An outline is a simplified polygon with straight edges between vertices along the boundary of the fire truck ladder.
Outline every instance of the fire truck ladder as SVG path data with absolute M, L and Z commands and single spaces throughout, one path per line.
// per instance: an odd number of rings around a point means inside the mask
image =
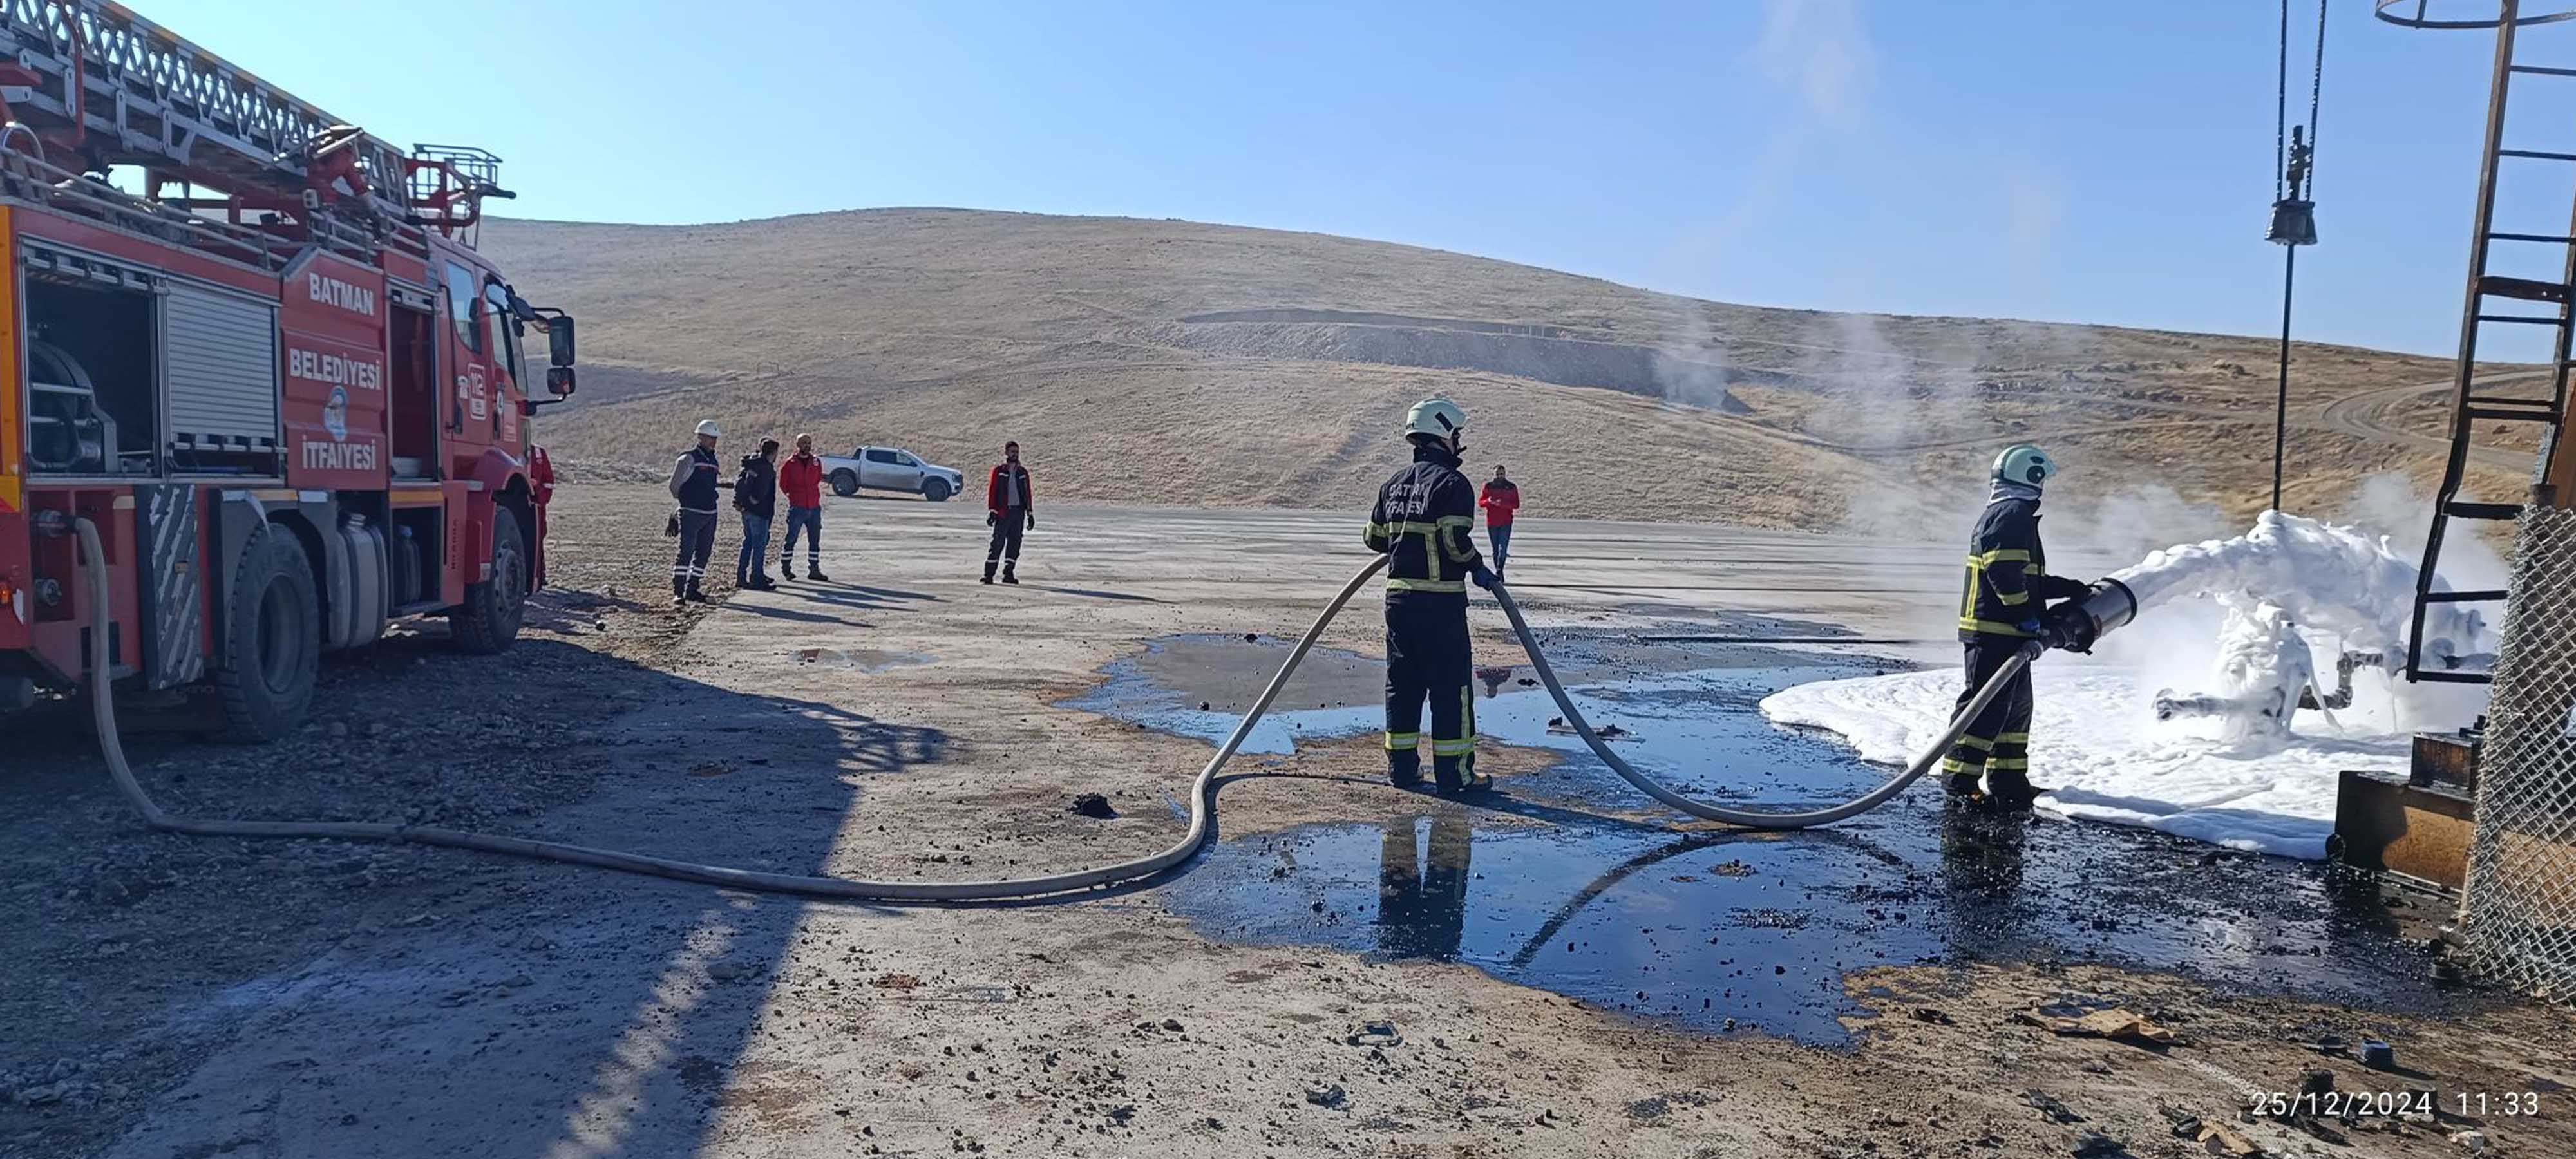
M 2499 0 L 2492 21 L 2427 18 L 2427 0 L 2377 0 L 2377 16 L 2390 23 L 2423 28 L 2496 28 L 2497 39 L 2453 392 L 2451 441 L 2416 582 L 2407 659 L 2407 678 L 2420 682 L 2491 683 L 2491 673 L 2426 666 L 2423 637 L 2429 609 L 2436 604 L 2500 604 L 2508 597 L 2505 589 L 2444 590 L 2436 580 L 2451 520 L 2512 520 L 2524 510 L 2521 504 L 2463 499 L 2461 494 L 2480 423 L 2536 423 L 2555 431 L 2567 407 L 2572 339 L 2576 341 L 2576 219 L 2556 233 L 2499 231 L 2494 220 L 2500 166 L 2505 162 L 2576 166 L 2576 152 L 2504 147 L 2504 126 L 2509 94 L 2517 79 L 2530 78 L 2533 83 L 2576 85 L 2576 69 L 2520 63 L 2515 56 L 2521 27 L 2576 19 L 2576 9 L 2526 15 L 2519 0 Z M 2490 325 L 2546 327 L 2553 342 L 2545 396 L 2499 393 L 2498 377 L 2477 375 L 2477 352 L 2482 329 Z M 2556 247 L 2562 257 L 2560 277 L 2552 281 L 2488 274 L 2489 257 L 2497 245 Z
M 388 242 L 417 249 L 420 229 L 437 228 L 452 235 L 475 224 L 483 196 L 508 196 L 497 184 L 497 158 L 478 150 L 431 146 L 416 158 L 225 61 L 110 0 L 0 0 L 0 37 L 0 86 L 0 147 L 17 153 L 32 140 L 35 155 L 12 157 L 95 212 L 156 234 L 197 229 L 198 211 L 227 210 L 232 223 L 362 253 Z M 224 199 L 168 202 L 120 198 L 114 188 L 86 175 L 119 164 L 141 166 L 154 186 L 175 180 L 225 193 Z

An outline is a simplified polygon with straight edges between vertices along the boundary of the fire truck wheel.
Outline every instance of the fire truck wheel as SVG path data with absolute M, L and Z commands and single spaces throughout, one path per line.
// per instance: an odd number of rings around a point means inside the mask
M 510 507 L 495 505 L 493 533 L 494 547 L 489 580 L 468 585 L 465 602 L 448 612 L 454 642 L 465 651 L 477 654 L 495 654 L 509 649 L 521 627 L 529 586 L 527 580 L 529 570 L 516 514 Z
M 306 554 L 294 535 L 270 525 L 257 532 L 244 552 L 230 583 L 223 661 L 215 676 L 225 721 L 224 738 L 234 742 L 257 743 L 274 740 L 301 724 L 308 712 L 317 679 L 321 639 L 319 601 Z

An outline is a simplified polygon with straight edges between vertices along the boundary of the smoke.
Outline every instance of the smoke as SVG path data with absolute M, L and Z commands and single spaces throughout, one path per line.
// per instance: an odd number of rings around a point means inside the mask
M 1798 93 L 1809 116 L 1831 123 L 1849 124 L 1863 116 L 1877 58 L 1855 0 L 1764 0 L 1762 29 L 1749 54 L 1760 77 L 1769 84 Z

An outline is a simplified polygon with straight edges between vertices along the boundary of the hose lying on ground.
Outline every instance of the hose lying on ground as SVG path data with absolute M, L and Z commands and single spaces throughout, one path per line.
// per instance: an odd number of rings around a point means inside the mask
M 1379 555 L 1347 581 L 1306 631 L 1250 709 L 1198 774 L 1191 787 L 1189 827 L 1177 842 L 1146 857 L 1081 871 L 1011 879 L 941 882 L 874 881 L 756 871 L 557 842 L 390 823 L 245 821 L 186 818 L 167 813 L 143 789 L 127 761 L 115 722 L 109 631 L 89 632 L 89 687 L 95 725 L 106 761 L 119 789 L 151 828 L 190 835 L 404 842 L 541 859 L 757 891 L 859 900 L 938 903 L 1037 898 L 1148 878 L 1179 865 L 1195 854 L 1211 834 L 1216 776 L 1257 724 L 1331 621 L 1388 560 Z M 2028 652 L 2009 660 L 1963 709 L 1942 739 L 1899 776 L 1845 805 L 1807 812 L 1769 813 L 1709 806 L 1674 792 L 1628 766 L 1586 723 L 1553 673 L 1510 594 L 1498 585 L 1494 592 L 1551 695 L 1588 746 L 1619 775 L 1654 798 L 1691 815 L 1746 827 L 1776 829 L 1801 828 L 1846 819 L 1886 801 L 1923 774 L 2029 659 Z M 103 618 L 112 603 L 97 525 L 85 518 L 74 521 L 95 615 Z

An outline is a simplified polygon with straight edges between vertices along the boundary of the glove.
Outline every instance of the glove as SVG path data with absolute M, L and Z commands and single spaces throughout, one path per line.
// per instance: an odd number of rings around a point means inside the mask
M 1491 591 L 1500 580 L 1495 573 L 1480 563 L 1473 570 L 1470 577 L 1473 583 L 1480 588 Z
M 2041 620 L 2037 616 L 2026 618 L 2015 625 L 2017 630 L 2028 636 L 2041 639 L 2045 642 L 2048 633 Z
M 986 525 L 989 527 L 995 526 L 998 518 L 996 514 L 988 510 L 986 517 Z
M 1026 514 L 1025 529 L 1034 529 L 1037 524 L 1033 511 Z

